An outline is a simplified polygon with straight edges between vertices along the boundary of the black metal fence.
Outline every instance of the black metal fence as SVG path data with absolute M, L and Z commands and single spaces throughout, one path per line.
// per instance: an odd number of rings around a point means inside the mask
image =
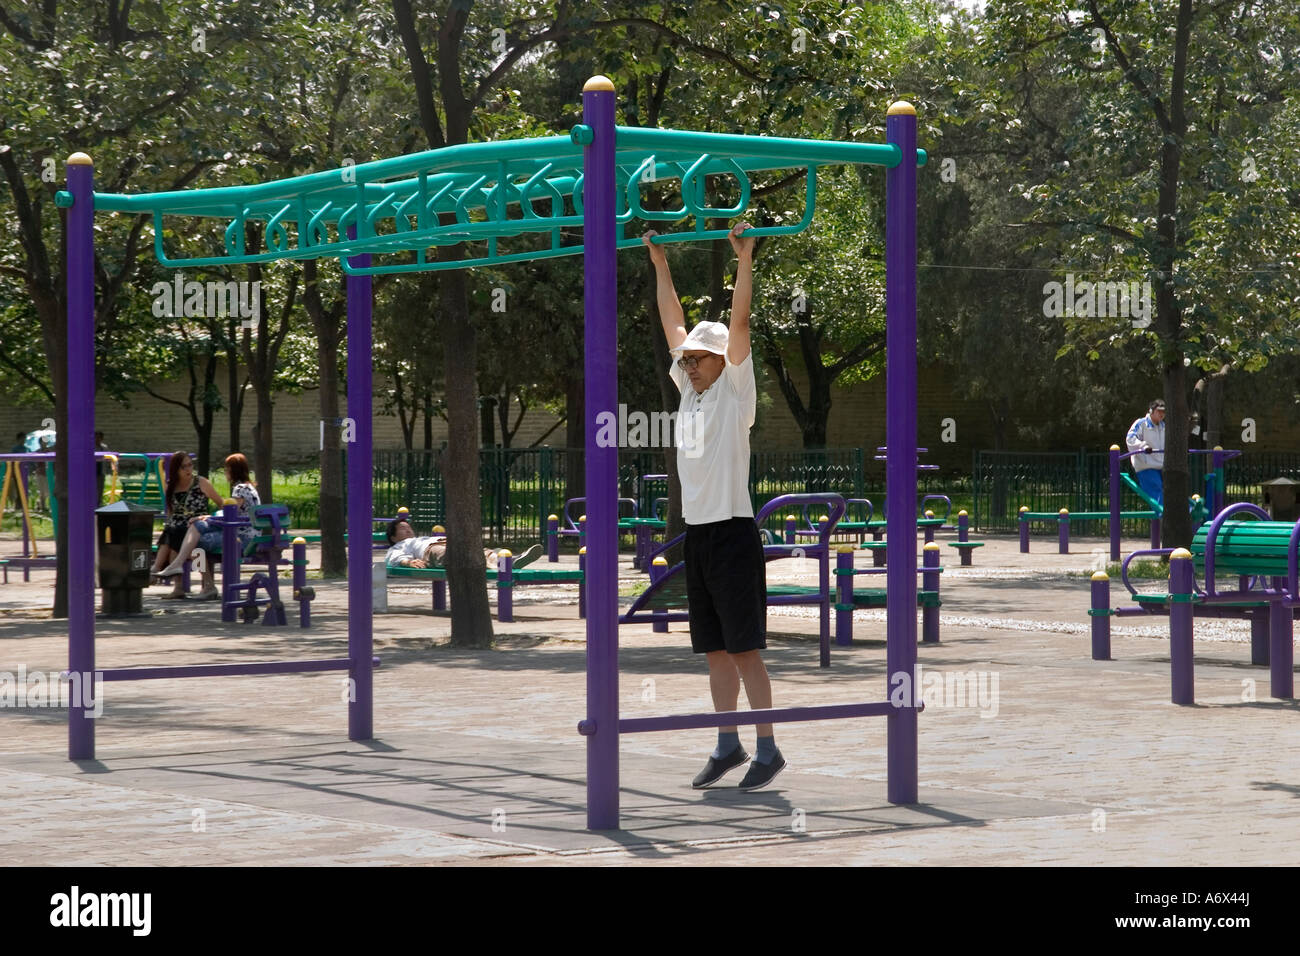
M 1082 450 L 1075 452 L 1042 452 L 1038 453 L 983 451 L 975 452 L 972 478 L 973 498 L 972 525 L 981 532 L 1017 532 L 1019 507 L 1027 506 L 1031 512 L 1086 511 L 1107 511 L 1109 507 L 1109 452 Z M 1246 453 L 1224 463 L 1226 501 L 1259 501 L 1261 482 L 1278 477 L 1300 478 L 1300 453 Z M 1206 470 L 1211 456 L 1196 453 L 1188 458 L 1192 493 L 1204 494 Z M 1073 527 L 1071 532 L 1082 535 L 1106 535 L 1107 529 L 1105 522 L 1083 522 Z M 1123 510 L 1145 510 L 1145 505 L 1127 490 L 1122 491 Z M 1147 532 L 1145 521 L 1124 522 L 1124 535 L 1142 536 Z
M 1077 452 L 975 452 L 971 476 L 922 471 L 918 475 L 918 495 L 946 494 L 972 514 L 972 528 L 983 533 L 1016 532 L 1018 509 L 1023 505 L 1036 512 L 1109 510 L 1109 453 L 1084 449 Z M 485 449 L 480 452 L 480 505 L 485 537 L 492 542 L 513 546 L 540 541 L 548 514 L 562 514 L 570 489 L 569 475 L 580 473 L 584 463 L 581 449 L 545 448 Z M 873 501 L 876 518 L 884 515 L 884 463 L 874 459 L 874 449 L 838 449 L 753 452 L 751 457 L 750 490 L 755 510 L 781 494 L 827 491 Z M 405 505 L 421 533 L 447 521 L 439 450 L 375 451 L 374 456 L 374 513 L 389 516 Z M 1300 452 L 1247 453 L 1225 463 L 1226 500 L 1260 501 L 1259 483 L 1281 476 L 1300 480 Z M 666 472 L 664 450 L 621 451 L 619 455 L 619 496 L 637 499 L 641 515 L 652 515 L 655 499 L 667 496 L 666 483 L 644 478 Z M 318 527 L 316 500 L 303 496 L 291 504 L 294 527 Z M 1196 454 L 1190 458 L 1193 492 L 1202 493 L 1209 455 Z M 1103 522 L 1086 522 L 1074 527 L 1075 534 L 1104 536 L 1107 529 Z M 1125 522 L 1125 535 L 1145 536 L 1145 522 Z M 1142 503 L 1126 489 L 1123 498 L 1125 510 L 1144 510 Z M 774 516 L 770 524 L 776 531 L 780 516 Z
M 581 486 L 568 477 L 584 466 L 581 449 L 548 448 L 500 449 L 480 450 L 480 504 L 485 537 L 492 542 L 511 545 L 540 540 L 548 514 L 562 515 L 569 489 Z M 884 466 L 861 448 L 754 452 L 751 457 L 750 489 L 755 509 L 782 494 L 827 491 L 848 497 L 872 499 L 878 517 L 883 515 Z M 374 456 L 374 513 L 392 515 L 401 506 L 409 507 L 416 529 L 425 533 L 436 524 L 445 524 L 446 515 L 441 468 L 442 451 L 375 451 Z M 666 483 L 645 478 L 666 472 L 664 451 L 651 449 L 619 452 L 619 496 L 637 500 L 641 516 L 653 515 L 655 499 L 668 496 Z M 939 493 L 970 497 L 970 479 L 923 472 L 918 476 L 921 494 Z

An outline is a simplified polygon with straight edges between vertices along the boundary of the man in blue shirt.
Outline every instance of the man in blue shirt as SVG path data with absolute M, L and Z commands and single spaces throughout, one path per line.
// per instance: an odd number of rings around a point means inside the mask
M 1150 403 L 1148 415 L 1136 420 L 1127 432 L 1126 443 L 1130 452 L 1138 452 L 1131 459 L 1138 484 L 1148 496 L 1163 506 L 1163 485 L 1162 470 L 1164 462 L 1165 438 L 1165 402 L 1161 399 L 1155 399 Z

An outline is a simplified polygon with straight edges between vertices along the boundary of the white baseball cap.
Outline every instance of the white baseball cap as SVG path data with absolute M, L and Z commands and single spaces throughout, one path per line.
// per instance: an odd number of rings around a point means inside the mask
M 706 351 L 720 355 L 726 355 L 728 340 L 728 328 L 724 323 L 704 321 L 699 323 L 691 329 L 685 341 L 679 346 L 670 350 L 675 357 L 686 351 Z

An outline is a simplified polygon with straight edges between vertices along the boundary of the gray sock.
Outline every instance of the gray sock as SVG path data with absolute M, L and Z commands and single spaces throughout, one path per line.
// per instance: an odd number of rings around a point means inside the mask
M 715 759 L 720 759 L 729 755 L 740 746 L 740 740 L 738 731 L 727 732 L 719 731 L 717 747 L 711 756 Z
M 757 763 L 769 764 L 773 762 L 777 754 L 777 750 L 773 736 L 757 737 L 757 747 L 754 759 Z

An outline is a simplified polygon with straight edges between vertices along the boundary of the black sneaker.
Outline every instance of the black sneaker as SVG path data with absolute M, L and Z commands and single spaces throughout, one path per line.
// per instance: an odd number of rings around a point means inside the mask
M 715 783 L 727 773 L 749 760 L 751 756 L 738 745 L 732 753 L 722 758 L 716 758 L 711 755 L 704 769 L 692 780 L 692 787 L 698 789 L 705 788 Z
M 768 785 L 786 766 L 786 762 L 779 751 L 771 763 L 752 762 L 745 776 L 739 785 L 739 789 L 746 791 L 752 791 L 760 789 Z

